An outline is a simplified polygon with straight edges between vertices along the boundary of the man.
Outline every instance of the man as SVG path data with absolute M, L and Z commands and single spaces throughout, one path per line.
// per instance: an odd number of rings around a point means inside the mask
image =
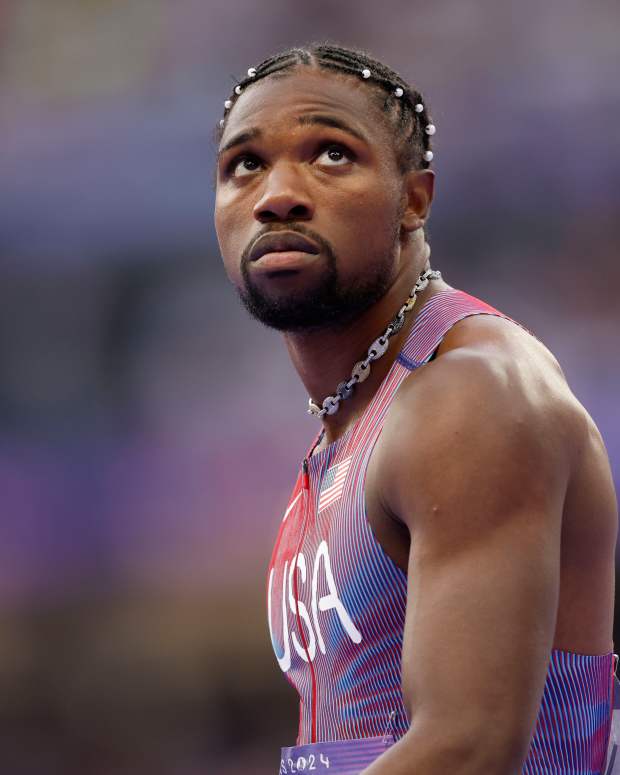
M 555 358 L 531 334 L 487 304 L 447 285 L 431 267 L 425 228 L 433 196 L 432 139 L 435 130 L 423 97 L 396 73 L 363 53 L 334 46 L 317 45 L 281 53 L 252 68 L 225 104 L 225 118 L 220 122 L 215 223 L 226 270 L 248 310 L 262 322 L 283 332 L 291 358 L 310 396 L 310 411 L 319 417 L 323 429 L 305 456 L 275 547 L 268 578 L 269 627 L 278 663 L 301 697 L 298 746 L 283 751 L 281 774 L 311 770 L 372 775 L 602 773 L 610 730 L 613 661 L 612 620 L 617 509 L 607 456 L 595 424 L 570 391 Z

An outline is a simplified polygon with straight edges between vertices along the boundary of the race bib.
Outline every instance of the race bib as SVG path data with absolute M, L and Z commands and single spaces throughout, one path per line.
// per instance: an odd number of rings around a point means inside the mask
M 353 740 L 334 741 L 282 748 L 279 775 L 297 775 L 297 773 L 315 773 L 315 775 L 358 775 L 361 771 L 372 763 L 395 742 L 393 736 L 389 734 L 384 736 Z

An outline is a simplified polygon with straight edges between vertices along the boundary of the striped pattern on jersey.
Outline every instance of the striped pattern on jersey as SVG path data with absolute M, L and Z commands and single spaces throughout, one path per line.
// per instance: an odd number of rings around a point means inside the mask
M 602 770 L 607 749 L 613 704 L 612 690 L 613 654 L 598 656 L 588 656 L 553 649 L 551 656 L 540 709 L 527 760 L 522 771 L 524 775 L 537 775 L 545 773 L 598 775 Z
M 371 454 L 399 385 L 415 369 L 429 360 L 451 326 L 469 315 L 490 314 L 511 320 L 488 304 L 452 287 L 433 296 L 421 309 L 401 351 L 366 410 L 352 428 L 332 444 L 309 458 L 309 489 L 303 488 L 303 476 L 299 475 L 277 537 L 267 578 L 268 621 L 272 643 L 279 665 L 300 697 L 300 714 L 297 744 L 376 737 L 391 732 L 397 740 L 410 728 L 401 690 L 401 657 L 407 593 L 407 577 L 378 544 L 365 515 L 364 482 Z M 582 775 L 599 773 L 609 732 L 612 654 L 591 657 L 556 651 L 551 652 L 547 680 L 524 774 Z M 346 464 L 346 473 L 337 480 L 337 496 L 327 502 L 324 494 Z

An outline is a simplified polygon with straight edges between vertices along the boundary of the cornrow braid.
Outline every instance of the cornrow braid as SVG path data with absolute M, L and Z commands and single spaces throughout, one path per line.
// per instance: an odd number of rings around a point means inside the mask
M 421 93 L 412 87 L 395 71 L 362 51 L 325 43 L 313 44 L 303 48 L 291 48 L 268 58 L 255 67 L 249 68 L 246 76 L 237 83 L 231 95 L 225 102 L 225 115 L 216 131 L 217 142 L 221 139 L 227 118 L 237 98 L 248 87 L 264 78 L 283 76 L 289 71 L 299 66 L 315 66 L 343 74 L 354 76 L 380 91 L 382 98 L 382 110 L 389 115 L 397 134 L 397 158 L 401 171 L 428 168 L 433 157 L 432 140 L 435 128 Z

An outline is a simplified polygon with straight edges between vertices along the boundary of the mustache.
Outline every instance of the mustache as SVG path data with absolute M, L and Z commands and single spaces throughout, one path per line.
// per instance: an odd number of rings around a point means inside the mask
M 330 264 L 334 266 L 336 259 L 336 255 L 329 241 L 313 230 L 300 223 L 299 224 L 292 223 L 288 224 L 279 224 L 276 226 L 272 224 L 267 224 L 246 246 L 242 252 L 241 257 L 241 267 L 247 267 L 252 250 L 257 241 L 266 234 L 276 234 L 283 231 L 294 232 L 307 237 L 317 243 L 326 255 Z

